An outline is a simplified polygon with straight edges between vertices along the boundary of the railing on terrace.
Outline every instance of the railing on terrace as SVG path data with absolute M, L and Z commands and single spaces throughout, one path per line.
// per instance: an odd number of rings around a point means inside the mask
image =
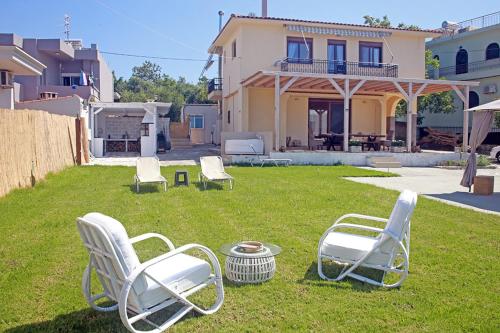
M 464 21 L 458 23 L 458 24 L 462 30 L 463 29 L 470 27 L 477 28 L 482 28 L 498 24 L 500 24 L 500 11 L 497 12 L 485 15 Z
M 497 59 L 492 59 L 474 62 L 469 63 L 456 66 L 443 67 L 437 70 L 435 69 L 429 69 L 428 74 L 429 78 L 445 77 L 475 72 L 500 68 L 500 58 L 495 58 Z
M 209 94 L 214 91 L 221 91 L 222 89 L 222 79 L 220 78 L 214 78 L 210 80 L 209 79 L 207 87 L 208 93 Z
M 378 63 L 368 63 L 348 61 L 335 61 L 312 59 L 299 59 L 285 58 L 279 62 L 279 64 L 281 71 L 317 74 L 339 74 L 364 76 L 387 77 L 398 77 L 398 65 L 394 64 Z

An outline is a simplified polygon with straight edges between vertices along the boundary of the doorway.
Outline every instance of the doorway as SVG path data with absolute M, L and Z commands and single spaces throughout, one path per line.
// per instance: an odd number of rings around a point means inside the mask
M 309 104 L 308 111 L 309 131 L 315 138 L 319 138 L 331 132 L 338 134 L 344 133 L 343 125 L 344 121 L 343 100 L 315 99 L 309 99 Z

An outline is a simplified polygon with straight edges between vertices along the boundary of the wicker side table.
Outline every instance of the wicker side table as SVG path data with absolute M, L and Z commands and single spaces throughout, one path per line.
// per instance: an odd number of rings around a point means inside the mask
M 281 248 L 273 244 L 264 243 L 262 251 L 251 253 L 247 253 L 238 251 L 238 243 L 232 244 L 224 244 L 219 250 L 222 254 L 226 255 L 225 268 L 225 273 L 228 280 L 238 283 L 253 283 L 251 284 L 261 283 L 272 279 L 276 271 L 276 265 L 275 256 L 281 252 Z

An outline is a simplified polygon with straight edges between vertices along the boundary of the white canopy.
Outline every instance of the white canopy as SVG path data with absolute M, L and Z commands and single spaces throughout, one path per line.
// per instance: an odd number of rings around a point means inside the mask
M 466 111 L 493 111 L 500 112 L 500 99 L 484 104 L 465 110 Z

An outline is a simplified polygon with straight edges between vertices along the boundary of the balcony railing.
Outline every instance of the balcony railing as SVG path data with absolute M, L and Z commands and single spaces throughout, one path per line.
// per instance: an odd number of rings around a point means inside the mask
M 474 62 L 452 66 L 444 67 L 437 70 L 438 74 L 437 75 L 436 70 L 430 71 L 428 76 L 432 78 L 437 76 L 440 77 L 445 77 L 463 74 L 495 69 L 500 67 L 500 58 L 492 59 Z
M 394 64 L 378 63 L 370 63 L 347 61 L 335 61 L 312 59 L 294 59 L 286 58 L 279 63 L 281 71 L 317 74 L 339 74 L 364 76 L 387 77 L 398 77 L 398 65 Z
M 214 78 L 210 80 L 209 79 L 207 87 L 208 93 L 209 94 L 212 92 L 217 91 L 221 91 L 222 89 L 222 79 L 220 78 Z

